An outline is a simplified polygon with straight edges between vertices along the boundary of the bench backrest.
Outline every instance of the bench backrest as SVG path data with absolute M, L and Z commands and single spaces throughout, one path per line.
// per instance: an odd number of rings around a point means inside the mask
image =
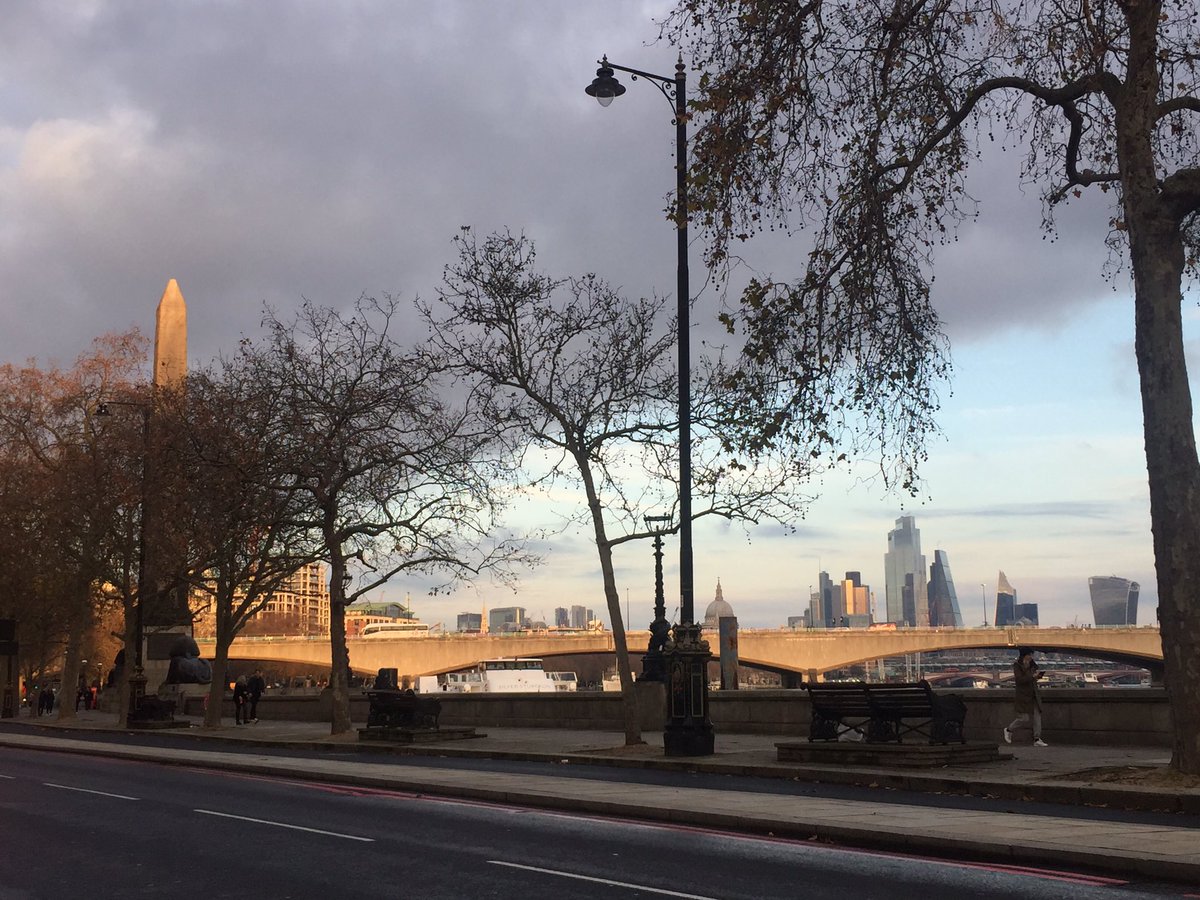
M 864 691 L 872 708 L 883 714 L 901 717 L 931 716 L 934 709 L 934 700 L 932 690 L 926 681 L 916 683 L 894 684 L 864 684 Z
M 844 683 L 810 683 L 806 684 L 814 710 L 830 713 L 834 716 L 856 716 L 869 717 L 871 710 L 862 682 L 846 682 Z

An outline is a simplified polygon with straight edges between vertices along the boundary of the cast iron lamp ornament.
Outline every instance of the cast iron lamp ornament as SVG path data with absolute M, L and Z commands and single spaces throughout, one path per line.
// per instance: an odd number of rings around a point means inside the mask
M 639 680 L 646 681 L 662 682 L 666 680 L 665 662 L 663 654 L 663 650 L 670 635 L 671 625 L 666 616 L 663 571 L 663 535 L 672 529 L 672 516 L 668 515 L 644 515 L 644 522 L 654 536 L 653 542 L 655 565 L 654 617 L 649 627 L 650 635 L 647 651 L 643 657 L 642 672 Z
M 678 403 L 680 468 L 679 483 L 680 579 L 680 620 L 664 649 L 666 657 L 668 718 L 664 728 L 664 743 L 667 756 L 696 756 L 713 754 L 714 736 L 708 714 L 707 662 L 709 657 L 708 644 L 700 639 L 700 627 L 694 623 L 694 596 L 691 493 L 690 330 L 690 295 L 688 261 L 687 143 L 686 72 L 680 53 L 673 78 L 611 63 L 603 55 L 595 79 L 584 91 L 606 107 L 627 89 L 615 78 L 615 71 L 628 72 L 633 80 L 644 78 L 656 86 L 673 107 L 677 142 L 676 165 L 677 185 L 674 212 L 677 234 Z

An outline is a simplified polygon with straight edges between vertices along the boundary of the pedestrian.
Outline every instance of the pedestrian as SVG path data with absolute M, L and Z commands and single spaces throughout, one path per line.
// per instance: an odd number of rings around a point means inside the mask
M 259 701 L 265 689 L 265 683 L 261 669 L 256 669 L 248 682 L 249 720 L 254 723 L 258 723 L 257 709 Z
M 38 711 L 38 716 L 52 714 L 55 700 L 55 696 L 53 690 L 48 686 L 44 686 L 39 696 Z
M 1012 732 L 1018 727 L 1029 725 L 1032 729 L 1034 746 L 1041 747 L 1049 746 L 1042 740 L 1041 733 L 1042 720 L 1041 711 L 1041 701 L 1038 689 L 1038 680 L 1045 676 L 1045 672 L 1038 670 L 1032 649 L 1020 648 L 1017 661 L 1013 665 L 1015 685 L 1015 700 L 1014 707 L 1017 717 L 1002 731 L 1005 743 L 1012 744 Z
M 235 709 L 235 725 L 247 724 L 248 678 L 244 675 L 240 675 L 236 680 L 233 692 L 233 697 Z

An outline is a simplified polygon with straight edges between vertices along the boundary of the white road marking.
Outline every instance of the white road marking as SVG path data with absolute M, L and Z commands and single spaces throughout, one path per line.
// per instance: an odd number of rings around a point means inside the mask
M 585 881 L 626 888 L 690 900 L 715 900 L 715 898 L 655 888 L 649 886 L 583 875 L 574 873 L 495 860 L 488 860 L 490 864 Z
M 16 777 L 14 776 L 0 774 L 0 778 L 5 779 L 11 780 L 15 780 Z
M 291 824 L 242 816 L 238 815 L 201 809 L 193 810 L 198 813 L 284 828 L 364 842 L 375 842 L 374 838 L 345 834 Z
M 113 793 L 70 786 L 53 783 L 42 783 L 46 786 L 54 788 L 86 793 L 127 800 L 139 800 L 140 798 Z

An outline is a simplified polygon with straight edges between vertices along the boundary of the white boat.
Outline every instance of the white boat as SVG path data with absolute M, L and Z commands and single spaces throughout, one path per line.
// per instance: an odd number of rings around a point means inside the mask
M 473 670 L 446 673 L 435 676 L 421 676 L 418 682 L 421 692 L 441 691 L 449 693 L 472 692 L 542 692 L 569 691 L 575 689 L 575 672 L 549 673 L 544 671 L 541 658 L 500 658 L 481 661 Z M 565 678 L 555 676 L 570 676 Z
M 577 676 L 575 672 L 567 671 L 554 671 L 546 673 L 555 686 L 556 691 L 563 692 L 573 692 L 577 690 L 578 684 Z
M 411 621 L 398 621 L 383 623 L 371 623 L 364 626 L 360 637 L 366 639 L 420 637 L 427 637 L 431 632 L 431 626 L 426 623 Z

